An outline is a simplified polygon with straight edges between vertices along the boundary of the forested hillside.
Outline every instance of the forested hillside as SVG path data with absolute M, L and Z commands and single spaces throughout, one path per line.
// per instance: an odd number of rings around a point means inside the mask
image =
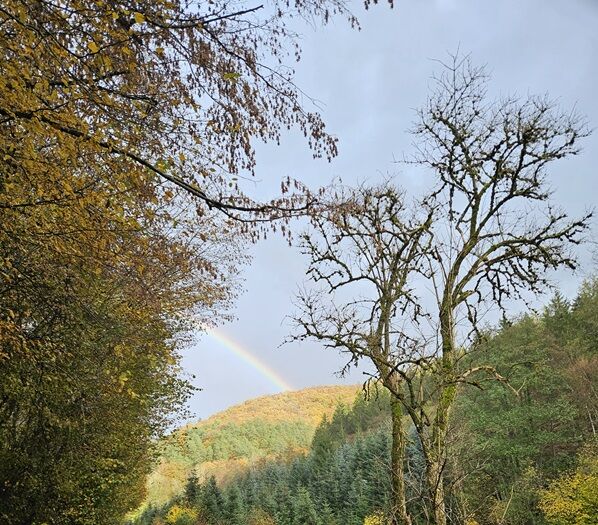
M 530 313 L 483 334 L 469 358 L 475 362 L 492 363 L 507 381 L 490 380 L 463 386 L 453 421 L 454 428 L 447 473 L 450 522 L 486 525 L 594 524 L 598 515 L 598 466 L 596 448 L 598 341 L 598 279 L 586 282 L 571 304 L 557 294 L 540 315 Z M 258 463 L 224 482 L 190 476 L 183 492 L 161 507 L 153 506 L 133 522 L 137 525 L 177 524 L 288 525 L 354 525 L 383 523 L 390 496 L 390 399 L 384 390 L 373 389 L 367 402 L 360 391 L 351 406 L 339 406 L 331 418 L 325 417 L 317 428 L 308 453 L 294 458 L 280 458 Z M 406 468 L 409 511 L 417 524 L 429 524 L 422 481 L 424 463 L 417 437 L 404 419 L 409 439 Z M 228 434 L 226 424 L 219 427 Z
M 247 469 L 251 465 L 270 459 L 291 459 L 308 451 L 315 429 L 323 417 L 330 416 L 338 405 L 351 403 L 359 386 L 328 386 L 283 393 L 254 399 L 228 409 L 205 420 L 182 428 L 163 441 L 159 464 L 149 477 L 147 503 L 155 505 L 164 503 L 183 490 L 187 478 L 193 474 L 203 481 L 213 475 L 220 482 L 224 482 Z

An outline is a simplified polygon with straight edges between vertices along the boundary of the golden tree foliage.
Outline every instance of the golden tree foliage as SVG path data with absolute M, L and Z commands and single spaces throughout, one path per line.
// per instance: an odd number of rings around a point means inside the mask
M 544 513 L 549 525 L 590 525 L 595 524 L 598 517 L 598 464 L 597 447 L 589 446 L 582 452 L 577 469 L 572 473 L 561 477 L 553 482 L 548 489 L 541 492 L 540 507 Z
M 194 509 L 177 505 L 174 505 L 169 511 L 166 517 L 166 524 L 171 525 L 194 525 L 197 521 L 198 516 L 198 512 Z
M 320 117 L 303 109 L 290 70 L 282 65 L 290 45 L 297 52 L 294 35 L 284 24 L 292 16 L 327 19 L 333 13 L 347 13 L 340 0 L 276 2 L 270 11 L 219 0 L 205 4 L 164 0 L 123 2 L 108 0 L 6 0 L 0 9 L 0 477 L 0 520 L 4 523 L 112 523 L 140 500 L 153 444 L 168 424 L 168 415 L 183 403 L 189 386 L 179 379 L 178 352 L 194 322 L 214 323 L 234 296 L 234 273 L 242 260 L 238 227 L 209 210 L 217 209 L 234 218 L 266 220 L 304 209 L 306 199 L 300 195 L 258 206 L 236 188 L 236 175 L 254 170 L 253 138 L 278 141 L 281 129 L 296 126 L 304 132 L 315 155 L 331 158 L 336 152 L 336 140 L 326 133 Z
M 292 70 L 281 65 L 289 45 L 294 46 L 294 34 L 285 27 L 287 18 L 296 15 L 327 18 L 333 12 L 346 12 L 340 0 L 274 5 L 274 10 L 258 18 L 259 8 L 231 10 L 229 3 L 222 0 L 205 4 L 165 0 L 125 2 L 68 0 L 63 2 L 7 0 L 0 11 L 0 51 L 2 58 L 0 81 L 0 119 L 3 137 L 0 152 L 4 182 L 10 190 L 19 182 L 11 179 L 17 171 L 28 183 L 28 193 L 12 200 L 10 206 L 27 206 L 83 198 L 91 181 L 70 179 L 69 175 L 83 169 L 119 195 L 125 190 L 146 191 L 158 181 L 168 182 L 198 197 L 201 202 L 229 213 L 260 210 L 271 215 L 281 204 L 280 200 L 262 208 L 236 192 L 234 174 L 255 168 L 252 138 L 279 141 L 281 128 L 297 126 L 304 132 L 315 155 L 329 158 L 336 154 L 336 140 L 326 133 L 319 115 L 302 110 L 299 93 L 292 81 Z M 168 200 L 172 188 L 161 195 Z
M 366 516 L 364 519 L 363 525 L 385 525 L 385 519 L 383 514 L 381 513 L 376 513 Z

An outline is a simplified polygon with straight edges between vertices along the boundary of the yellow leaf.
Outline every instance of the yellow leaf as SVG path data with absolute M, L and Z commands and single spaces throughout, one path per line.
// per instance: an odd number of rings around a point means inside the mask
M 95 42 L 91 41 L 88 45 L 88 48 L 93 52 L 91 53 L 96 53 L 99 51 L 99 47 L 98 46 Z
M 234 72 L 226 72 L 228 73 L 224 73 L 222 76 L 223 79 L 229 81 L 235 81 L 241 76 L 240 73 Z
M 126 372 L 124 372 L 119 375 L 119 379 L 118 380 L 121 387 L 122 388 L 129 378 L 129 374 Z
M 145 21 L 145 18 L 143 14 L 138 12 L 135 12 L 134 14 L 134 18 L 136 23 L 141 24 Z

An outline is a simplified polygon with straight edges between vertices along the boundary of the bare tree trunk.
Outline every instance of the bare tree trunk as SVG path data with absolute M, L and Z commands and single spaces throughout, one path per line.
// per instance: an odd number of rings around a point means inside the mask
M 446 525 L 446 507 L 444 483 L 444 473 L 447 457 L 447 440 L 450 412 L 456 398 L 457 390 L 455 379 L 455 365 L 453 359 L 455 346 L 454 337 L 454 326 L 452 310 L 445 299 L 440 317 L 443 351 L 440 360 L 440 368 L 438 372 L 440 384 L 435 417 L 432 426 L 430 439 L 422 443 L 426 460 L 426 479 L 431 507 L 431 514 L 434 525 Z
M 411 525 L 412 521 L 407 509 L 406 500 L 405 467 L 406 449 L 406 437 L 402 422 L 402 403 L 391 393 L 392 436 L 391 455 L 391 484 L 392 488 L 391 501 L 391 525 Z
M 447 439 L 449 417 L 452 406 L 456 397 L 456 386 L 454 384 L 442 387 L 438 404 L 432 437 L 427 470 L 427 476 L 428 486 L 430 494 L 435 525 L 446 525 L 446 508 L 444 484 L 445 467 L 447 460 L 447 450 L 448 446 Z
M 430 495 L 431 505 L 430 514 L 433 520 L 432 523 L 435 525 L 446 525 L 446 514 L 445 497 L 443 481 L 443 459 L 435 457 L 426 461 L 426 479 Z

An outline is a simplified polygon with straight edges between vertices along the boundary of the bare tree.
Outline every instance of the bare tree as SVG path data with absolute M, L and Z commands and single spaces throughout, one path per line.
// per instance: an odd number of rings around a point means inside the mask
M 577 266 L 571 248 L 582 241 L 592 214 L 573 220 L 553 205 L 546 177 L 548 163 L 579 153 L 578 141 L 589 134 L 584 121 L 575 113 L 563 113 L 548 97 L 509 98 L 491 102 L 486 91 L 488 77 L 483 68 L 474 68 L 467 58 L 454 57 L 439 77 L 425 107 L 418 112 L 418 121 L 413 131 L 417 141 L 417 154 L 413 162 L 430 169 L 437 179 L 427 197 L 409 212 L 401 194 L 389 184 L 373 189 L 359 188 L 339 205 L 314 218 L 315 232 L 302 236 L 302 246 L 311 259 L 308 274 L 321 288 L 301 295 L 295 338 L 313 338 L 350 355 L 350 363 L 366 358 L 375 366 L 376 376 L 392 394 L 393 434 L 393 523 L 408 523 L 403 466 L 406 440 L 401 421 L 403 411 L 410 415 L 424 455 L 428 521 L 437 525 L 445 525 L 447 518 L 446 494 L 450 417 L 460 385 L 481 386 L 482 381 L 497 380 L 509 384 L 491 365 L 472 365 L 468 358 L 486 311 L 505 310 L 510 300 L 522 300 L 549 287 L 548 272 L 563 267 L 573 270 Z M 422 296 L 425 290 L 433 290 L 429 308 Z
M 436 180 L 429 194 L 411 212 L 404 204 L 403 196 L 388 184 L 378 189 L 357 189 L 348 201 L 314 220 L 316 233 L 303 235 L 302 246 L 311 259 L 308 275 L 322 286 L 320 291 L 301 294 L 296 338 L 314 338 L 351 355 L 351 362 L 366 358 L 376 367 L 376 375 L 393 396 L 393 523 L 408 523 L 403 472 L 405 437 L 400 421 L 403 412 L 409 414 L 421 445 L 425 463 L 425 513 L 430 524 L 445 525 L 447 521 L 446 491 L 454 490 L 466 472 L 459 472 L 451 482 L 446 475 L 450 445 L 450 418 L 460 385 L 481 386 L 485 380 L 509 382 L 490 365 L 473 364 L 470 358 L 485 314 L 493 309 L 504 312 L 510 301 L 525 300 L 549 287 L 548 272 L 560 268 L 576 269 L 573 246 L 581 242 L 592 213 L 573 220 L 553 205 L 546 175 L 549 163 L 579 153 L 578 141 L 589 134 L 584 121 L 575 113 L 564 113 L 547 97 L 510 98 L 490 101 L 486 91 L 488 77 L 483 68 L 474 68 L 467 58 L 454 57 L 439 77 L 425 107 L 419 111 L 413 133 L 417 140 L 417 153 L 413 162 L 431 170 Z M 431 301 L 425 298 L 426 290 L 432 290 Z
M 420 438 L 426 462 L 426 477 L 431 500 L 433 524 L 446 524 L 444 475 L 447 459 L 447 435 L 451 410 L 454 405 L 459 385 L 479 383 L 487 379 L 506 381 L 490 366 L 467 366 L 465 357 L 479 331 L 483 314 L 493 308 L 504 311 L 508 301 L 524 299 L 549 287 L 548 272 L 563 267 L 573 270 L 577 266 L 571 247 L 582 241 L 592 214 L 573 220 L 551 203 L 551 192 L 546 179 L 548 165 L 554 161 L 579 153 L 578 141 L 589 134 L 585 122 L 575 113 L 564 113 L 548 97 L 509 98 L 492 102 L 487 95 L 488 77 L 483 68 L 473 67 L 468 58 L 454 58 L 435 79 L 436 85 L 425 107 L 419 111 L 414 130 L 418 151 L 414 162 L 432 170 L 438 182 L 427 200 L 435 211 L 430 230 L 433 236 L 432 248 L 427 255 L 427 270 L 435 300 L 432 328 L 421 342 L 428 347 L 421 352 L 426 356 L 404 379 L 413 392 L 414 384 L 420 385 L 419 395 L 403 397 Z M 423 405 L 435 408 L 422 410 Z
M 404 325 L 407 318 L 416 323 L 420 312 L 419 304 L 411 286 L 412 275 L 421 270 L 426 262 L 424 255 L 430 240 L 429 229 L 432 216 L 431 209 L 420 208 L 423 213 L 409 211 L 404 203 L 402 194 L 388 184 L 374 188 L 361 188 L 341 196 L 341 204 L 314 218 L 314 231 L 301 236 L 301 246 L 310 259 L 308 276 L 320 286 L 318 290 L 299 295 L 299 311 L 294 319 L 297 329 L 292 339 L 312 338 L 323 342 L 326 347 L 334 348 L 350 355 L 347 367 L 362 359 L 367 359 L 373 364 L 383 385 L 394 393 L 400 389 L 400 376 L 398 370 L 411 364 L 404 349 L 413 342 Z M 403 412 L 400 400 L 393 394 L 391 403 L 392 423 L 392 499 L 391 520 L 392 524 L 411 524 L 411 519 L 407 509 L 404 469 L 406 438 L 402 420 Z

